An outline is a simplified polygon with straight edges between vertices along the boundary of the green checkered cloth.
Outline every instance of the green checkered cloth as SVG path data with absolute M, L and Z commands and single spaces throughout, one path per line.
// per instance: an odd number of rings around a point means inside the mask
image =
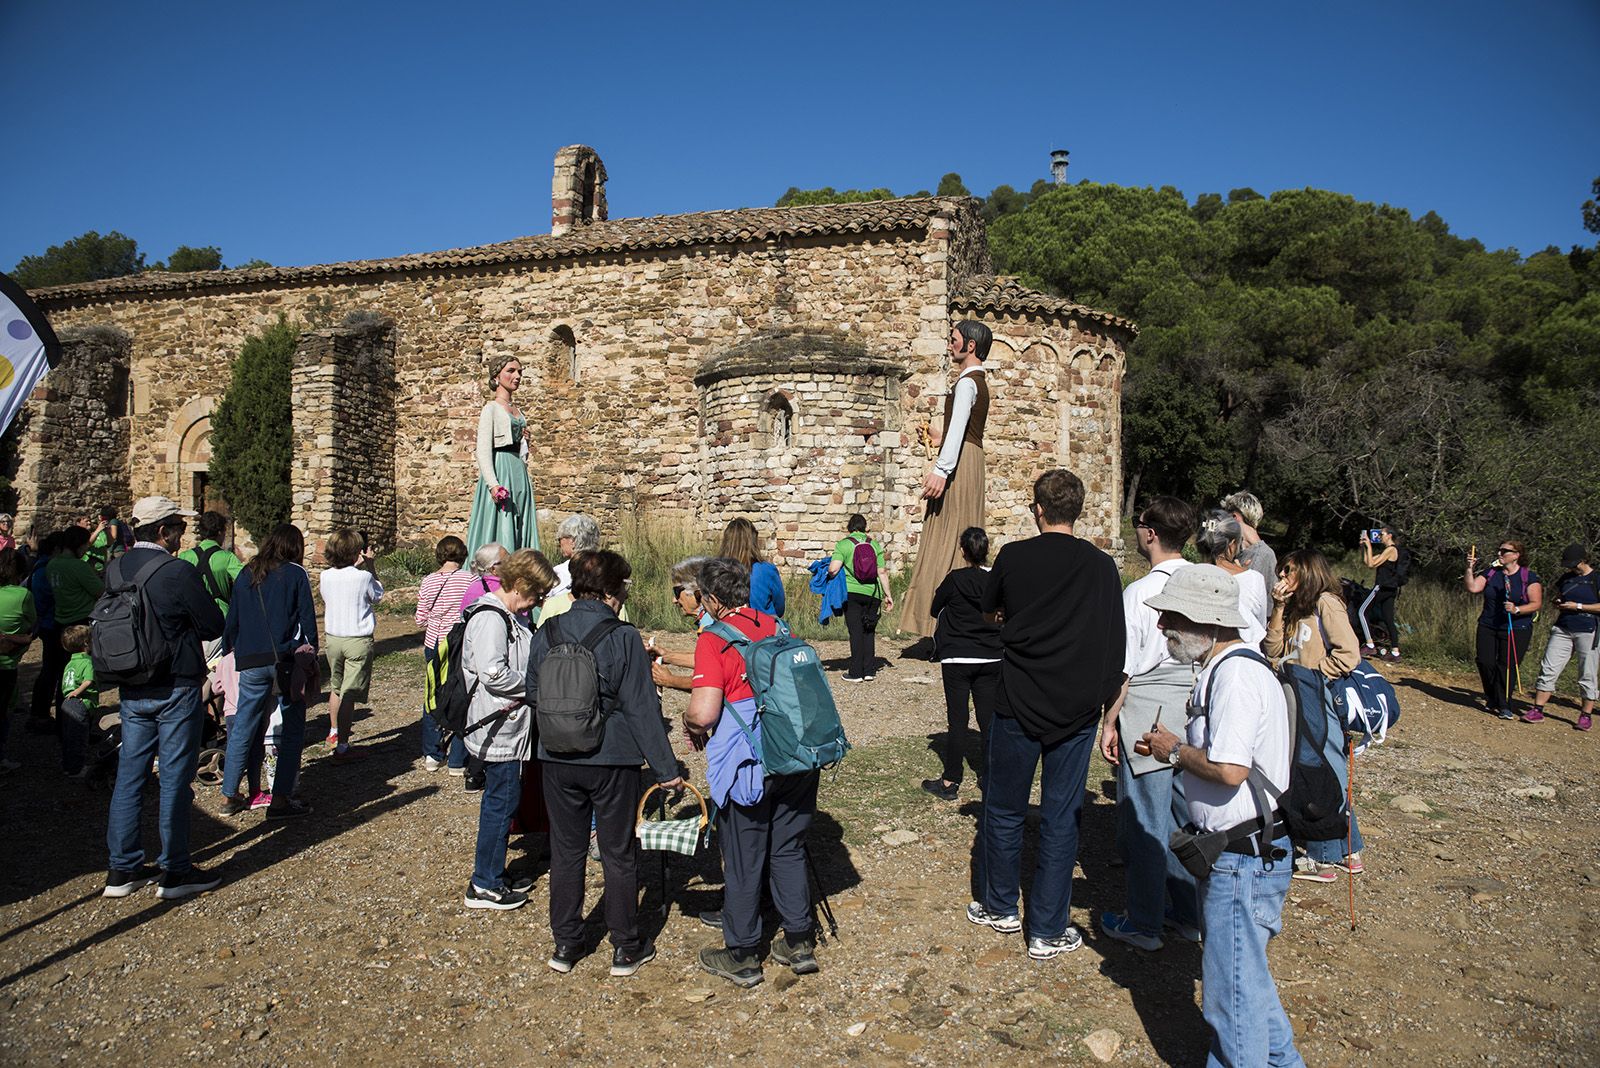
M 701 825 L 701 813 L 697 809 L 689 817 L 680 819 L 640 820 L 635 831 L 643 849 L 675 852 L 690 856 L 696 855 L 703 842 L 710 825 L 709 817 L 705 829 Z M 715 812 L 708 802 L 707 807 L 708 817 Z

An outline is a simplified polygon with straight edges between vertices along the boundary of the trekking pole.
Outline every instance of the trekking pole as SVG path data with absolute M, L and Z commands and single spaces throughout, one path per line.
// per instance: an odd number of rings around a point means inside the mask
M 1357 928 L 1355 905 L 1355 880 L 1352 874 L 1348 872 L 1350 854 L 1353 850 L 1353 830 L 1354 820 L 1353 789 L 1355 756 L 1352 743 L 1352 737 L 1347 731 L 1346 736 L 1347 760 L 1347 845 L 1346 860 L 1350 918 L 1350 928 L 1353 933 Z
M 827 923 L 830 935 L 833 939 L 837 940 L 838 936 L 837 924 L 821 880 L 807 845 L 804 850 L 808 870 L 816 888 L 819 907 Z
M 662 893 L 661 913 L 664 918 L 670 915 L 670 900 L 668 894 L 668 858 L 666 850 L 658 850 Z M 667 791 L 658 791 L 660 795 L 660 803 L 659 808 L 661 819 L 666 820 L 668 815 L 667 808 Z
M 1507 656 L 1505 690 L 1504 689 L 1502 710 L 1509 709 L 1512 695 L 1511 683 L 1512 675 L 1512 663 L 1514 652 L 1514 640 L 1511 615 L 1507 611 Z

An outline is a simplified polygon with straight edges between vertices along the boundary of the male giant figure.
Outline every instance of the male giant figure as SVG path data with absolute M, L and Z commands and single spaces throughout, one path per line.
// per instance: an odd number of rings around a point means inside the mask
M 932 637 L 935 623 L 930 613 L 933 596 L 951 569 L 964 566 L 959 547 L 960 534 L 969 527 L 985 527 L 985 466 L 983 439 L 989 407 L 989 394 L 984 367 L 993 339 L 989 328 L 974 320 L 965 320 L 953 327 L 947 348 L 958 375 L 946 400 L 943 432 L 929 428 L 930 436 L 941 449 L 922 486 L 927 505 L 910 586 L 903 601 L 899 629 Z

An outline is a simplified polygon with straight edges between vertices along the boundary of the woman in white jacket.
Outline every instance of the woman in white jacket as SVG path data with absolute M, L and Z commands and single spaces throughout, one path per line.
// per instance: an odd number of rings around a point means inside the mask
M 538 551 L 521 550 L 500 563 L 501 586 L 469 605 L 460 664 L 463 677 L 471 693 L 465 741 L 468 753 L 482 763 L 484 782 L 481 798 L 474 871 L 463 901 L 467 908 L 504 910 L 518 907 L 526 901 L 531 882 L 508 885 L 505 867 L 507 836 L 520 799 L 523 763 L 531 757 L 533 734 L 532 710 L 524 701 L 532 633 L 518 617 L 539 604 L 556 581 L 552 567 Z
M 480 413 L 474 454 L 478 475 L 467 535 L 469 554 L 488 542 L 497 542 L 510 551 L 539 548 L 535 498 L 527 467 L 527 420 L 512 398 L 521 384 L 522 371 L 518 359 L 502 357 L 491 363 L 490 384 L 495 394 Z

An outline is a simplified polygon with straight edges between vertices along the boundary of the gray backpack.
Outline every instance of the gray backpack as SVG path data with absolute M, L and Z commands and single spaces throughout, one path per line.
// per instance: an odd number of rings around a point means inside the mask
M 545 624 L 550 648 L 540 666 L 535 707 L 540 743 L 547 752 L 556 755 L 578 755 L 596 752 L 602 746 L 606 716 L 603 707 L 603 682 L 594 651 L 607 636 L 626 625 L 613 616 L 603 620 L 580 642 L 568 641 L 561 628 L 562 616 L 557 616 Z

